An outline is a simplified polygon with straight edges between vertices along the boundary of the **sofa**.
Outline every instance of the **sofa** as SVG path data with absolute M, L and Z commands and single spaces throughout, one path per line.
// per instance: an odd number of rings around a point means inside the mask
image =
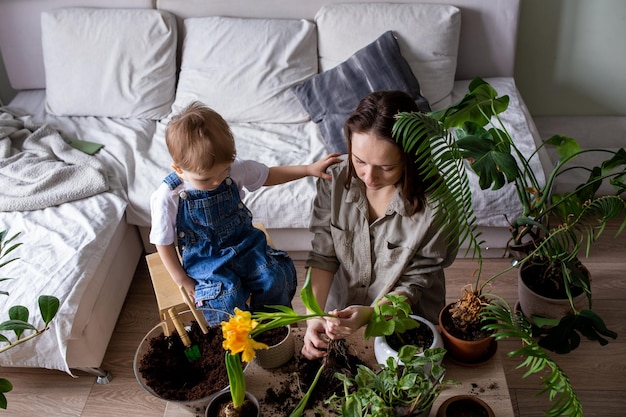
M 0 356 L 1 366 L 50 368 L 72 373 L 77 368 L 102 376 L 101 362 L 141 255 L 155 251 L 147 240 L 150 224 L 149 196 L 169 171 L 171 162 L 164 143 L 164 129 L 170 117 L 194 99 L 213 107 L 229 122 L 235 137 L 239 157 L 276 165 L 311 163 L 331 151 L 345 151 L 341 129 L 344 118 L 369 89 L 403 89 L 410 92 L 422 107 L 433 110 L 441 110 L 462 97 L 471 79 L 479 76 L 510 97 L 510 107 L 503 119 L 524 152 L 533 153 L 539 136 L 513 78 L 519 0 L 454 0 L 444 4 L 427 0 L 393 3 L 316 0 L 297 2 L 290 0 L 3 0 L 0 4 L 0 50 L 15 97 L 0 111 L 0 126 L 6 161 L 12 158 L 22 161 L 15 182 L 0 171 L 7 202 L 0 213 L 0 228 L 20 233 L 19 260 L 3 268 L 3 275 L 17 278 L 3 283 L 10 305 L 21 304 L 35 311 L 38 294 L 56 295 L 62 307 L 47 333 Z M 295 258 L 303 258 L 310 246 L 309 217 L 316 182 L 309 178 L 245 194 L 245 201 L 257 222 L 263 223 L 276 246 L 287 251 Z M 501 256 L 507 243 L 506 217 L 516 214 L 512 187 L 482 192 L 472 177 L 475 208 L 487 256 Z M 29 181 L 23 155 L 38 155 L 33 161 L 53 168 L 37 168 L 37 181 Z M 539 176 L 546 160 L 539 156 L 534 161 Z M 70 180 L 57 172 L 72 168 Z

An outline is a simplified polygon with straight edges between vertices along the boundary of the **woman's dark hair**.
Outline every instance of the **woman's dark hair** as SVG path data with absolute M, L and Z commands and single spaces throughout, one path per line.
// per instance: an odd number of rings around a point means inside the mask
M 348 189 L 352 178 L 357 178 L 356 172 L 351 159 L 352 151 L 352 133 L 365 133 L 374 135 L 378 138 L 387 140 L 397 146 L 403 156 L 404 161 L 404 172 L 401 180 L 401 191 L 409 206 L 409 212 L 418 212 L 422 210 L 426 201 L 425 192 L 429 185 L 420 174 L 415 161 L 415 156 L 407 154 L 399 144 L 393 139 L 392 130 L 396 120 L 395 115 L 401 112 L 415 112 L 419 111 L 417 104 L 409 95 L 401 91 L 378 91 L 369 94 L 362 99 L 344 124 L 344 133 L 347 141 L 349 168 L 349 178 L 345 185 Z

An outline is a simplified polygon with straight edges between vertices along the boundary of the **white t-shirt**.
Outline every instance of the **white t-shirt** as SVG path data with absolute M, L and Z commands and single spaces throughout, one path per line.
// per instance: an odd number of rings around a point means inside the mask
M 150 243 L 157 245 L 169 245 L 174 243 L 176 231 L 176 219 L 178 210 L 179 196 L 179 192 L 183 190 L 191 190 L 195 189 L 187 182 L 185 181 L 173 190 L 164 182 L 155 190 L 151 197 L 151 207 L 152 225 L 150 235 Z M 245 193 L 243 189 L 252 192 L 262 187 L 266 180 L 269 172 L 269 167 L 256 161 L 236 159 L 231 165 L 229 176 L 235 183 L 239 191 L 240 196 L 243 200 Z

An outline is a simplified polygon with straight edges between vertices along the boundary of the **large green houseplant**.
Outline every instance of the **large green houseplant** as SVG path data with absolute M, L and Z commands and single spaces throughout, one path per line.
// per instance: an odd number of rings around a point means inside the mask
M 40 335 L 49 328 L 47 327 L 58 311 L 59 307 L 59 301 L 56 297 L 45 295 L 39 297 L 38 302 L 41 318 L 44 324 L 40 329 L 29 322 L 29 311 L 27 307 L 18 305 L 11 306 L 7 308 L 7 312 L 9 319 L 0 323 L 0 332 L 6 331 L 12 333 L 13 337 L 0 333 L 0 354 L 5 351 L 26 342 L 31 339 Z M 6 260 L 6 257 L 22 244 L 15 241 L 19 234 L 8 235 L 8 231 L 0 231 L 0 269 L 19 258 L 13 258 Z M 5 394 L 11 391 L 13 387 L 8 379 L 0 377 L 0 409 L 7 409 L 7 399 Z M 9 292 L 0 290 L 0 295 L 9 296 Z M 13 278 L 0 277 L 0 283 Z
M 539 264 L 556 272 L 561 284 L 571 299 L 571 288 L 581 288 L 591 301 L 591 288 L 588 277 L 575 267 L 584 248 L 588 251 L 593 242 L 601 235 L 610 220 L 623 218 L 618 234 L 626 225 L 626 201 L 619 195 L 626 192 L 626 151 L 622 148 L 616 151 L 601 149 L 582 149 L 574 139 L 562 136 L 554 136 L 541 144 L 533 155 L 523 155 L 499 116 L 508 108 L 508 96 L 499 96 L 493 87 L 480 78 L 470 83 L 468 92 L 462 100 L 445 110 L 429 113 L 404 113 L 399 115 L 394 134 L 407 150 L 413 151 L 420 161 L 426 175 L 438 178 L 431 190 L 436 198 L 442 202 L 438 207 L 444 214 L 443 221 L 451 216 L 465 221 L 449 223 L 459 225 L 453 232 L 458 233 L 478 257 L 479 268 L 474 292 L 479 293 L 495 276 L 480 282 L 481 264 L 479 234 L 475 233 L 475 220 L 471 206 L 472 197 L 464 165 L 467 161 L 478 176 L 480 188 L 496 190 L 508 183 L 514 183 L 522 214 L 510 220 L 511 244 L 517 244 L 532 241 L 521 261 Z M 547 176 L 545 183 L 540 183 L 529 161 L 544 146 L 555 146 L 559 159 Z M 558 195 L 551 192 L 556 179 L 574 169 L 586 169 L 590 176 L 573 191 Z M 592 169 L 574 165 L 576 158 L 590 152 L 608 156 L 599 166 Z M 584 318 L 580 328 L 591 326 L 604 333 L 599 315 L 591 310 L 584 314 L 594 319 L 590 322 Z M 615 195 L 598 196 L 594 195 L 604 180 L 615 188 Z
M 511 245 L 529 244 L 519 263 L 532 262 L 554 270 L 571 301 L 572 288 L 581 288 L 591 301 L 591 287 L 587 276 L 577 272 L 576 265 L 583 247 L 587 250 L 602 233 L 609 220 L 626 217 L 626 202 L 620 196 L 626 189 L 626 152 L 623 148 L 616 151 L 601 149 L 581 149 L 574 139 L 562 136 L 555 136 L 542 143 L 532 155 L 526 155 L 521 152 L 499 116 L 508 108 L 509 96 L 499 96 L 494 88 L 482 79 L 473 79 L 463 99 L 445 110 L 428 113 L 400 113 L 394 128 L 394 137 L 408 152 L 414 152 L 423 176 L 434 179 L 430 192 L 443 227 L 467 244 L 468 250 L 478 262 L 474 285 L 457 303 L 455 313 L 468 322 L 483 319 L 486 307 L 495 304 L 511 317 L 516 315 L 505 305 L 495 302 L 482 291 L 489 283 L 516 266 L 512 266 L 488 278 L 482 277 L 481 241 L 472 207 L 472 196 L 466 164 L 478 175 L 480 189 L 497 190 L 510 183 L 514 184 L 520 207 L 520 215 L 510 220 Z M 566 351 L 576 347 L 577 331 L 603 344 L 607 342 L 601 335 L 615 337 L 614 333 L 607 329 L 600 317 L 591 309 L 580 311 L 574 309 L 574 314 L 551 328 L 550 333 L 567 337 L 547 337 L 549 343 L 542 345 L 552 350 Z M 548 174 L 544 184 L 532 169 L 530 162 L 544 146 L 555 146 L 560 159 Z M 551 192 L 557 177 L 568 174 L 572 169 L 586 169 L 590 176 L 573 191 L 558 195 Z M 588 152 L 607 155 L 601 165 L 590 170 L 574 164 L 576 158 Z M 601 196 L 594 195 L 604 180 L 615 187 L 615 195 Z M 524 335 L 532 334 L 532 328 L 520 325 Z M 570 385 L 566 377 L 561 380 L 561 388 Z M 626 223 L 625 218 L 617 232 L 622 231 Z M 512 324 L 520 324 L 521 320 L 512 320 Z M 550 390 L 560 388 L 556 383 Z M 520 333 L 505 332 L 509 336 Z M 550 412 L 559 412 L 556 406 Z M 556 346 L 549 341 L 559 342 Z

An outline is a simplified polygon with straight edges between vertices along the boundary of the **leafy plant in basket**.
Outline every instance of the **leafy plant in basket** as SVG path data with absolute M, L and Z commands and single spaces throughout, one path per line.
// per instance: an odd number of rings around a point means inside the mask
M 469 164 L 478 177 L 481 189 L 497 190 L 513 182 L 520 207 L 520 215 L 513 219 L 509 219 L 511 235 L 509 246 L 528 244 L 519 265 L 530 261 L 556 272 L 557 282 L 563 287 L 572 306 L 572 288 L 581 288 L 591 301 L 591 289 L 588 276 L 578 273 L 577 265 L 580 251 L 584 248 L 588 251 L 604 230 L 610 220 L 626 216 L 626 203 L 620 196 L 626 189 L 626 152 L 623 148 L 616 151 L 604 149 L 581 149 L 574 139 L 562 136 L 554 136 L 543 143 L 530 155 L 523 154 L 506 128 L 499 115 L 508 109 L 509 96 L 501 96 L 485 81 L 477 78 L 470 83 L 468 91 L 462 100 L 445 110 L 428 113 L 400 113 L 393 134 L 407 151 L 414 152 L 424 175 L 436 179 L 430 190 L 442 223 L 449 231 L 468 243 L 468 250 L 478 262 L 474 287 L 464 295 L 463 304 L 457 303 L 457 315 L 480 320 L 481 314 L 491 302 L 482 290 L 492 281 L 515 267 L 513 265 L 486 279 L 481 279 L 482 261 L 480 246 L 480 234 L 476 232 L 476 219 L 472 210 L 472 197 L 465 165 Z M 547 338 L 568 344 L 564 349 L 540 342 L 546 347 L 564 352 L 576 347 L 577 331 L 603 344 L 608 342 L 599 335 L 614 337 L 614 333 L 608 330 L 597 313 L 590 309 L 579 311 L 573 307 L 573 317 L 565 318 L 547 332 L 553 335 L 564 336 Z M 559 160 L 547 176 L 545 183 L 541 182 L 531 167 L 530 162 L 545 145 L 556 147 Z M 555 180 L 574 169 L 585 169 L 589 174 L 588 178 L 573 191 L 558 195 L 551 193 Z M 573 164 L 577 157 L 591 152 L 608 156 L 599 166 L 589 169 Z M 608 181 L 615 189 L 615 195 L 601 196 L 594 195 L 603 181 Z M 567 378 L 561 380 L 561 388 L 570 386 Z M 626 218 L 618 229 L 618 235 L 626 225 Z
M 30 313 L 27 307 L 18 305 L 10 306 L 8 309 L 9 320 L 0 323 L 0 331 L 11 331 L 16 337 L 12 340 L 0 332 L 0 343 L 5 343 L 0 348 L 0 353 L 6 351 L 30 340 L 40 335 L 49 328 L 48 326 L 58 311 L 60 303 L 56 297 L 45 295 L 41 295 L 38 300 L 39 309 L 44 325 L 39 329 L 29 322 L 29 317 Z M 8 260 L 4 260 L 7 256 L 22 244 L 14 241 L 19 235 L 19 233 L 9 236 L 8 231 L 4 230 L 0 232 L 0 268 L 20 258 L 12 258 Z M 11 391 L 13 387 L 8 379 L 0 377 L 0 408 L 6 409 L 8 404 L 7 402 L 6 393 Z M 10 294 L 6 291 L 0 291 L 0 295 L 8 296 Z M 0 282 L 12 279 L 2 277 Z M 26 332 L 32 332 L 26 336 Z

